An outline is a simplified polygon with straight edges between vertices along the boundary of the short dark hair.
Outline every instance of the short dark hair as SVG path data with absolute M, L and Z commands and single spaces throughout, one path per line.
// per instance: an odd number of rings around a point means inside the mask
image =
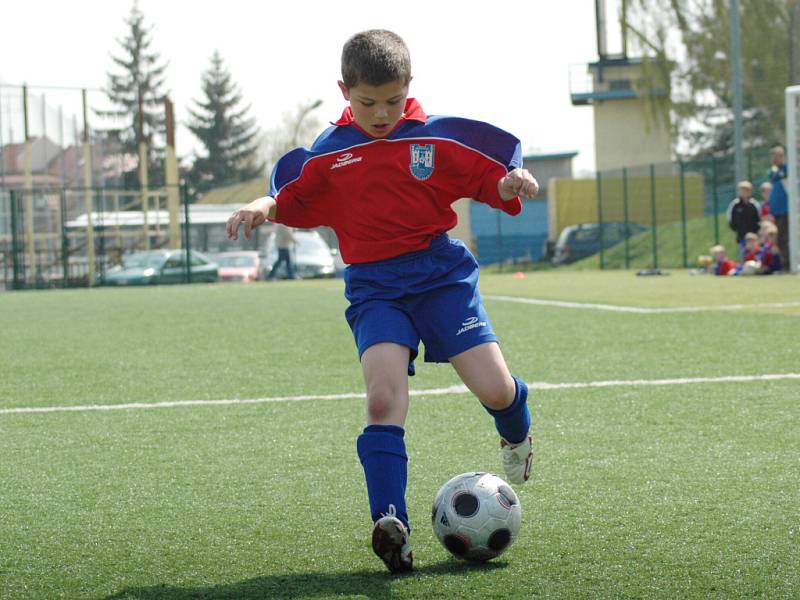
M 409 51 L 404 41 L 399 35 L 387 30 L 376 29 L 361 32 L 354 35 L 344 44 L 342 55 L 342 76 L 344 85 L 349 88 L 363 82 L 373 86 L 379 86 L 392 81 L 401 81 L 405 84 L 409 83 L 411 76 L 411 68 Z

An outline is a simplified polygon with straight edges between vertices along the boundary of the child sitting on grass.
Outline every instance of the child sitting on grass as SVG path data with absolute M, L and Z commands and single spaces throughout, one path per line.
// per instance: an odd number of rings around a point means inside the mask
M 721 245 L 715 245 L 710 250 L 712 260 L 711 271 L 716 275 L 724 276 L 737 274 L 737 264 L 734 260 L 727 258 L 725 247 Z
M 772 223 L 767 223 L 764 227 L 761 247 L 758 253 L 757 260 L 759 264 L 759 270 L 761 274 L 769 275 L 778 272 L 782 271 L 782 259 L 778 243 L 778 228 Z
M 761 248 L 758 242 L 760 237 L 753 232 L 748 232 L 743 240 L 744 244 L 742 250 L 743 254 L 742 263 L 738 271 L 743 275 L 755 275 L 761 273 L 761 265 L 759 255 Z

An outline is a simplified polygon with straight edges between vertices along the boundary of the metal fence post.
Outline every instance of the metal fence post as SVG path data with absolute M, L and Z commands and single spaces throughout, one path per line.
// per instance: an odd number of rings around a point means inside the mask
M 66 202 L 66 189 L 62 187 L 60 193 L 60 221 L 61 243 L 62 281 L 62 287 L 66 288 L 69 287 L 69 241 L 67 233 L 66 222 L 67 203 Z
M 599 266 L 601 270 L 605 268 L 604 251 L 603 219 L 602 186 L 602 174 L 598 170 L 596 179 L 597 181 L 598 225 L 599 243 L 600 252 L 599 253 Z
M 685 176 L 685 170 L 683 161 L 679 161 L 680 191 L 680 197 L 682 241 L 683 261 L 684 268 L 688 268 L 688 247 L 687 232 L 686 209 Z
M 752 149 L 748 149 L 747 158 L 748 178 L 747 176 L 748 181 L 752 182 L 753 179 L 752 174 Z
M 624 234 L 625 236 L 624 244 L 625 254 L 625 267 L 626 269 L 630 268 L 630 253 L 629 244 L 630 230 L 629 223 L 628 200 L 628 190 L 627 167 L 623 167 L 622 171 L 623 187 Z
M 184 207 L 184 215 L 185 261 L 186 277 L 187 283 L 192 283 L 190 246 L 191 244 L 190 235 L 189 202 L 188 186 L 186 182 L 183 182 L 181 186 L 181 194 Z
M 654 269 L 658 269 L 657 235 L 656 196 L 655 173 L 655 165 L 650 163 L 651 210 L 652 238 L 653 266 Z
M 720 241 L 719 228 L 718 200 L 717 179 L 717 170 L 715 157 L 712 155 L 711 159 L 712 163 L 712 181 L 713 203 L 714 228 L 715 238 L 715 245 L 718 245 Z
M 9 190 L 10 208 L 11 245 L 12 261 L 12 272 L 13 274 L 12 289 L 21 289 L 20 278 L 21 269 L 25 266 L 21 266 L 19 260 L 19 246 L 17 222 L 17 198 L 15 190 Z
M 105 222 L 106 218 L 103 205 L 104 201 L 103 191 L 98 188 L 95 190 L 96 204 L 99 216 L 100 225 L 95 224 L 96 229 L 98 229 L 98 234 L 99 249 L 95 256 L 95 269 L 98 256 L 100 260 L 100 267 L 99 271 L 101 276 L 101 280 L 105 280 L 107 259 L 105 246 L 106 228 Z
M 497 233 L 496 240 L 496 244 L 498 256 L 498 270 L 502 273 L 504 259 L 502 231 L 501 212 L 499 211 L 495 211 L 496 215 L 496 229 Z

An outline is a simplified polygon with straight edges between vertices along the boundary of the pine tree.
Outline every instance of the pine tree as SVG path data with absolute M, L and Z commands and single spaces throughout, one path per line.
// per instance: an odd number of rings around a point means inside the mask
M 192 118 L 187 126 L 203 145 L 205 150 L 204 154 L 197 156 L 190 172 L 190 179 L 197 191 L 204 191 L 215 185 L 254 178 L 263 173 L 263 165 L 259 163 L 257 156 L 259 131 L 253 119 L 246 116 L 251 106 L 239 107 L 242 97 L 224 65 L 219 52 L 215 50 L 211 58 L 211 65 L 202 78 L 202 89 L 205 96 L 204 100 L 193 100 L 197 108 L 188 110 Z
M 111 56 L 114 63 L 121 69 L 122 73 L 108 73 L 107 97 L 114 108 L 106 111 L 97 111 L 99 115 L 125 124 L 105 131 L 109 137 L 119 142 L 123 153 L 138 155 L 139 105 L 141 100 L 144 115 L 143 136 L 148 148 L 148 168 L 151 182 L 163 176 L 163 148 L 165 132 L 164 101 L 165 93 L 161 91 L 165 81 L 164 75 L 167 64 L 161 62 L 159 54 L 150 50 L 152 28 L 145 26 L 143 13 L 138 9 L 138 3 L 134 2 L 130 15 L 124 20 L 128 30 L 125 38 L 118 41 L 125 53 L 121 56 Z M 135 181 L 136 173 L 132 172 L 126 179 Z

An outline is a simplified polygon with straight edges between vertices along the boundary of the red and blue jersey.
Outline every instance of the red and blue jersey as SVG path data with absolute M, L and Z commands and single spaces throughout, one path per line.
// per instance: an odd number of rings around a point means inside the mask
M 781 270 L 782 268 L 781 256 L 779 251 L 771 242 L 765 242 L 758 254 L 758 259 L 761 264 L 763 274 L 769 274 Z
M 722 276 L 731 274 L 736 272 L 737 268 L 737 263 L 730 259 L 725 258 L 721 260 L 715 265 L 714 272 L 716 275 L 720 275 Z
M 743 255 L 742 262 L 755 261 L 760 260 L 761 251 L 761 247 L 758 244 L 753 251 L 748 251 L 745 246 L 743 250 Z
M 273 168 L 269 190 L 277 204 L 275 221 L 294 227 L 331 226 L 337 234 L 343 259 L 349 263 L 374 262 L 427 248 L 433 239 L 455 226 L 458 217 L 450 205 L 461 197 L 473 198 L 514 216 L 521 211 L 520 198 L 503 201 L 497 189 L 498 180 L 522 164 L 520 141 L 512 135 L 486 123 L 455 117 L 427 116 L 415 99 L 407 99 L 403 117 L 385 138 L 373 138 L 357 126 L 349 106 L 335 124 L 320 135 L 309 150 L 298 148 L 284 155 Z

